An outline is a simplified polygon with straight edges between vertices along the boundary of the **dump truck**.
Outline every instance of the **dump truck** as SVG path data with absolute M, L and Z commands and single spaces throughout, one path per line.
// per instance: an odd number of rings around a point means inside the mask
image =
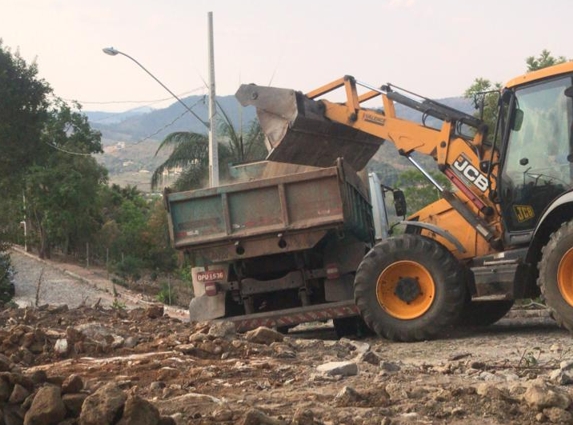
M 170 234 L 174 247 L 184 252 L 192 265 L 194 296 L 189 307 L 190 320 L 195 321 L 224 319 L 233 321 L 239 332 L 262 326 L 274 327 L 284 331 L 301 323 L 332 320 L 339 335 L 353 333 L 357 325 L 358 311 L 353 298 L 354 274 L 365 253 L 373 246 L 377 234 L 370 198 L 383 202 L 379 184 L 374 184 L 372 196 L 364 180 L 340 158 L 329 167 L 300 167 L 265 161 L 242 167 L 240 174 L 245 180 L 216 187 L 165 194 L 164 199 L 168 211 Z
M 437 337 L 453 326 L 483 326 L 492 324 L 504 316 L 518 299 L 541 297 L 559 325 L 573 332 L 573 61 L 517 76 L 499 90 L 496 127 L 489 130 L 483 120 L 391 84 L 377 86 L 346 76 L 305 94 L 291 89 L 242 85 L 236 95 L 241 104 L 254 106 L 271 150 L 268 160 L 329 168 L 339 157 L 357 170 L 362 170 L 383 142 L 393 143 L 398 154 L 406 158 L 425 175 L 441 194 L 439 200 L 409 215 L 403 223 L 405 233 L 384 239 L 369 250 L 356 270 L 353 287 L 354 300 L 366 324 L 380 336 L 397 341 L 419 341 Z M 451 182 L 453 190 L 443 188 L 416 159 L 415 153 L 432 157 L 437 167 Z M 399 115 L 399 105 L 419 112 L 422 120 L 416 121 Z M 380 102 L 368 108 L 366 101 Z

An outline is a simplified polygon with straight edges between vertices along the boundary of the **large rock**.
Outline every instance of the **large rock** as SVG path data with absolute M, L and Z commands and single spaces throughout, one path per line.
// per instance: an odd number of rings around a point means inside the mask
M 239 423 L 242 425 L 288 425 L 285 421 L 271 417 L 256 409 L 250 409 L 246 414 L 242 422 Z
M 0 378 L 0 402 L 4 402 L 7 401 L 11 394 L 12 390 L 9 384 L 4 379 Z
M 67 410 L 73 417 L 79 417 L 82 409 L 83 404 L 85 400 L 88 396 L 88 394 L 82 393 L 78 393 L 74 394 L 65 394 L 61 397 Z
M 10 371 L 11 369 L 12 364 L 8 357 L 3 354 L 0 353 L 0 371 Z
M 111 383 L 100 388 L 96 392 L 85 399 L 79 421 L 79 425 L 104 425 L 115 424 L 121 418 L 127 397 L 124 393 L 115 383 Z
M 569 412 L 565 410 L 555 407 L 551 407 L 553 408 L 548 408 L 543 410 L 543 414 L 548 418 L 551 423 L 562 424 L 569 424 L 573 423 L 573 415 Z
M 542 382 L 535 382 L 527 389 L 524 395 L 524 399 L 528 404 L 530 406 L 535 408 L 540 411 L 546 408 L 550 408 L 555 407 L 566 410 L 572 403 L 571 397 L 564 391 L 556 387 L 552 387 Z
M 156 319 L 164 316 L 164 305 L 162 304 L 156 304 L 158 303 L 147 306 L 145 313 L 147 317 L 151 319 Z
M 283 334 L 266 327 L 259 327 L 259 328 L 249 331 L 245 334 L 245 338 L 250 342 L 268 345 L 272 344 L 274 342 L 283 342 L 284 338 Z
M 14 404 L 19 404 L 23 402 L 30 394 L 30 392 L 25 388 L 19 384 L 16 384 L 13 389 L 9 399 L 9 403 Z
M 66 415 L 66 409 L 62 400 L 60 388 L 52 385 L 47 385 L 40 388 L 36 394 L 31 405 L 24 418 L 24 425 L 55 425 L 63 421 Z
M 358 361 L 368 363 L 372 365 L 379 366 L 382 360 L 377 354 L 372 351 L 367 351 L 358 355 L 357 358 Z
M 236 336 L 236 329 L 234 323 L 229 321 L 223 321 L 221 322 L 217 322 L 212 324 L 208 332 L 208 335 L 213 338 L 232 338 Z
M 136 395 L 133 395 L 128 398 L 125 404 L 123 415 L 117 425 L 158 425 L 160 422 L 160 415 L 158 409 L 149 402 Z
M 20 406 L 14 405 L 7 405 L 3 407 L 3 414 L 0 418 L 0 423 L 7 425 L 23 425 L 23 416 L 24 414 Z
M 311 409 L 305 408 L 299 408 L 295 412 L 291 425 L 315 425 L 314 415 Z
M 552 371 L 550 375 L 550 380 L 554 383 L 558 385 L 569 385 L 573 384 L 573 371 L 571 370 L 564 370 L 558 369 L 553 371 Z
M 80 376 L 76 374 L 72 374 L 66 378 L 62 384 L 62 393 L 67 394 L 78 393 L 83 390 L 84 386 L 83 380 Z
M 358 393 L 355 389 L 351 387 L 346 386 L 335 396 L 334 401 L 337 407 L 348 407 L 356 405 L 356 403 L 361 402 L 365 398 Z

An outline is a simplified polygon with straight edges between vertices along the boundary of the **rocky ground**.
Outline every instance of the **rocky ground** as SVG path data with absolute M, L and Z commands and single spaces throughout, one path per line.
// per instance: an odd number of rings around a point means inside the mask
M 240 424 L 244 425 L 395 424 L 573 424 L 573 354 L 570 334 L 556 327 L 543 310 L 511 312 L 509 317 L 484 330 L 456 330 L 442 340 L 416 343 L 392 343 L 375 338 L 337 340 L 331 326 L 323 324 L 292 330 L 287 336 L 265 328 L 238 335 L 227 323 L 185 323 L 180 317 L 167 315 L 160 306 L 134 303 L 125 309 L 114 309 L 100 300 L 98 293 L 87 301 L 68 306 L 66 302 L 29 303 L 30 307 L 0 310 L 0 404 L 5 424 Z M 17 296 L 24 275 L 30 273 L 34 265 L 21 256 L 14 263 L 28 265 L 16 285 Z M 49 279 L 66 279 L 71 276 L 51 268 Z M 90 286 L 80 278 L 74 281 L 78 284 L 85 290 Z M 107 293 L 95 285 L 91 290 Z

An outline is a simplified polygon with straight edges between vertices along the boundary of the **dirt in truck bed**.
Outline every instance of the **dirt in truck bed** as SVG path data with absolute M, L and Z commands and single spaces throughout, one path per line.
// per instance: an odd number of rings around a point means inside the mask
M 209 424 L 275 425 L 364 424 L 573 424 L 573 352 L 571 335 L 556 326 L 544 310 L 514 310 L 497 324 L 485 329 L 454 329 L 441 340 L 412 343 L 393 343 L 371 336 L 352 339 L 337 339 L 331 323 L 315 323 L 295 328 L 285 335 L 264 327 L 239 335 L 229 323 L 189 323 L 172 316 L 158 304 L 117 310 L 96 302 L 73 308 L 61 304 L 22 308 L 1 308 L 0 313 L 0 410 L 6 424 Z

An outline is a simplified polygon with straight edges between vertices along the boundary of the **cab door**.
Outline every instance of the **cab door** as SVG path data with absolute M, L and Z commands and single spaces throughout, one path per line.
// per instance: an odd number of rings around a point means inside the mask
M 573 102 L 571 97 L 572 75 L 536 83 L 516 89 L 512 102 L 510 118 L 510 127 L 506 133 L 506 142 L 501 161 L 502 165 L 499 184 L 500 201 L 507 231 L 512 236 L 520 234 L 520 240 L 526 243 L 546 206 L 559 195 L 572 187 L 572 132 Z

